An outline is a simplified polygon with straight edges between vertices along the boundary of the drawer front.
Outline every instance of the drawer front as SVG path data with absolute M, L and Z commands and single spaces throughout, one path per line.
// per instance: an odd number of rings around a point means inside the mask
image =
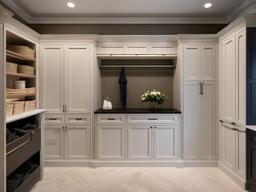
M 125 122 L 125 116 L 121 114 L 100 114 L 102 115 L 97 115 L 97 120 L 96 120 L 98 124 L 124 124 Z
M 145 115 L 128 115 L 128 124 L 136 124 L 140 123 L 145 124 L 170 124 L 177 125 L 178 123 L 178 116 L 172 115 L 166 115 L 152 114 L 148 115 L 149 114 Z
M 46 113 L 45 116 L 45 123 L 46 127 L 48 125 L 52 126 L 53 125 L 63 125 L 64 123 L 64 115 L 62 114 Z
M 165 55 L 168 55 L 177 54 L 177 47 L 174 45 L 153 45 L 149 46 L 149 54 Z
M 80 125 L 89 124 L 90 122 L 90 115 L 88 114 L 67 114 L 65 118 L 65 121 L 67 125 Z

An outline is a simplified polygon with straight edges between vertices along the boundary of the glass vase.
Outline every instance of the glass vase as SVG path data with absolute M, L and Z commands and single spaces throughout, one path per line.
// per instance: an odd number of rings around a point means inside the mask
M 160 108 L 160 104 L 156 102 L 149 102 L 148 104 L 150 109 L 153 110 L 159 110 Z

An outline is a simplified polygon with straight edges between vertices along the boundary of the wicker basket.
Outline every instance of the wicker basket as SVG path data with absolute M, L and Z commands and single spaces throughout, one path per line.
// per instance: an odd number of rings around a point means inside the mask
M 13 102 L 14 107 L 13 108 L 13 113 L 14 115 L 19 114 L 24 112 L 24 103 L 26 102 L 22 101 L 15 101 L 17 102 Z
M 13 107 L 14 107 L 13 103 L 6 103 L 6 107 L 5 105 L 6 111 L 6 116 L 8 117 L 13 115 Z
M 6 62 L 6 71 L 10 73 L 17 73 L 18 69 L 18 65 L 14 63 L 8 62 Z
M 23 57 L 32 58 L 34 59 L 35 57 L 35 50 L 30 48 L 29 46 L 19 45 L 11 45 L 7 47 L 7 49 L 13 52 L 15 52 L 23 56 Z
M 18 68 L 18 72 L 21 73 L 29 75 L 34 75 L 35 73 L 35 67 L 26 65 L 19 65 Z
M 29 101 L 25 101 L 25 106 L 24 110 L 25 112 L 35 110 L 36 108 L 36 100 L 33 100 Z

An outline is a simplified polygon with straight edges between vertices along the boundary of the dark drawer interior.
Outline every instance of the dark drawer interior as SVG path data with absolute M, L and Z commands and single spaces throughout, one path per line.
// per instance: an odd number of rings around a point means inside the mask
M 20 166 L 7 177 L 7 192 L 28 192 L 33 187 L 36 182 L 40 180 L 41 175 L 40 164 L 40 152 L 38 152 Z
M 35 129 L 35 130 L 12 142 L 7 145 L 7 157 L 6 155 L 7 161 L 7 168 L 6 170 L 8 176 L 11 173 L 29 158 L 39 151 L 40 151 L 41 145 L 41 133 L 40 129 Z

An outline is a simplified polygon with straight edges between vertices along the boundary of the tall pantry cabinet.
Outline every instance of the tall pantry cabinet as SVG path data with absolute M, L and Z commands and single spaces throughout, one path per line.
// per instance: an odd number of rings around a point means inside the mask
M 90 158 L 91 126 L 92 119 L 91 110 L 90 82 L 92 55 L 93 49 L 91 43 L 78 44 L 46 43 L 42 43 L 40 53 L 41 57 L 40 61 L 42 66 L 41 71 L 41 89 L 42 97 L 41 104 L 47 111 L 45 118 L 45 157 L 46 161 L 55 160 L 85 160 Z
M 220 37 L 219 46 L 219 118 L 219 166 L 235 180 L 240 184 L 244 186 L 246 169 L 245 151 L 246 143 L 246 135 L 245 130 L 246 118 L 246 30 L 245 26 L 232 31 L 228 35 L 226 34 Z
M 183 157 L 185 161 L 192 162 L 200 161 L 201 162 L 210 163 L 214 162 L 216 157 L 215 146 L 216 108 L 215 110 L 216 91 L 215 84 L 216 76 L 215 70 L 216 64 L 216 38 L 205 40 L 181 41 L 182 60 L 183 72 L 183 110 L 184 114 L 183 119 L 184 126 L 183 135 Z

